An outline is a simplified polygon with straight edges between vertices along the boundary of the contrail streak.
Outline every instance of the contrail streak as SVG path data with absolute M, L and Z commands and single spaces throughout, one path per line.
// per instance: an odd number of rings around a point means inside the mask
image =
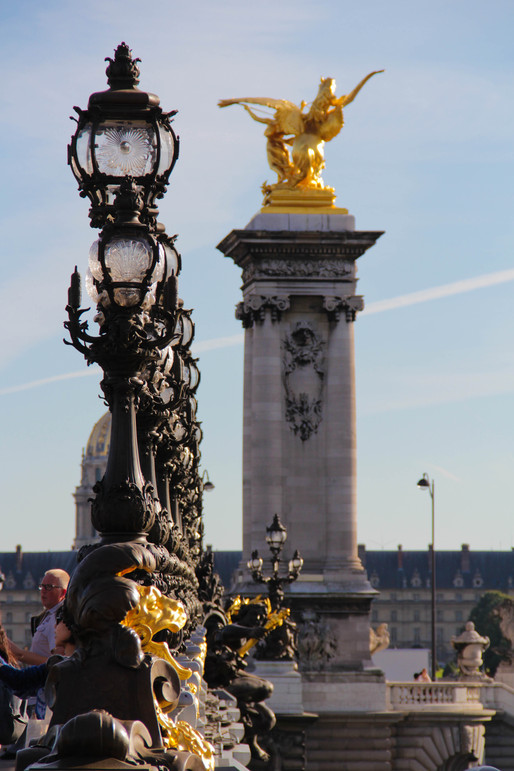
M 432 288 L 411 293 L 386 300 L 374 302 L 367 305 L 361 315 L 369 315 L 425 302 L 471 291 L 514 280 L 514 268 L 505 270 L 455 282 Z
M 415 292 L 389 299 L 370 303 L 364 310 L 361 315 L 369 315 L 400 308 L 484 288 L 514 280 L 514 269 L 507 269 L 469 279 L 462 280 L 441 286 Z M 94 367 L 87 369 L 49 377 L 20 385 L 0 389 L 0 396 L 18 392 L 65 380 L 101 374 L 99 367 Z M 242 344 L 244 339 L 243 332 L 239 334 L 202 341 L 193 344 L 193 354 L 200 353 Z
M 88 376 L 96 375 L 97 376 L 101 374 L 101 370 L 97 367 L 93 367 L 86 370 L 82 370 L 53 376 L 23 384 L 0 389 L 0 396 L 12 393 L 15 393 L 60 381 Z

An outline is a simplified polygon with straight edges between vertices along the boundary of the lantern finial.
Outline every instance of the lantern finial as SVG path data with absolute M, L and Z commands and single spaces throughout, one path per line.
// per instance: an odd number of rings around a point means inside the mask
M 106 70 L 109 85 L 112 90 L 118 90 L 132 88 L 138 85 L 139 81 L 140 71 L 137 65 L 141 60 L 138 58 L 133 59 L 131 49 L 123 42 L 115 49 L 114 60 L 107 56 L 105 60 L 110 62 Z

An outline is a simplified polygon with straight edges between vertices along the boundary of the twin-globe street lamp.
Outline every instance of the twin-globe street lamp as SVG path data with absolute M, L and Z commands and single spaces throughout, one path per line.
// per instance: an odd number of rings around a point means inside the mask
M 431 498 L 431 590 L 431 668 L 432 681 L 436 679 L 437 663 L 436 635 L 436 579 L 435 556 L 435 541 L 434 537 L 435 531 L 435 512 L 434 479 L 430 480 L 428 474 L 424 472 L 423 476 L 417 483 L 418 488 L 424 490 L 428 490 Z

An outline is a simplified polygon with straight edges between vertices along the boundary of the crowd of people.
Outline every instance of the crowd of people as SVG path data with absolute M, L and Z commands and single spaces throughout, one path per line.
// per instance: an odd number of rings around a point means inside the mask
M 6 713 L 9 708 L 13 716 L 11 738 L 6 740 L 7 733 L 2 735 L 3 746 L 0 756 L 4 758 L 14 757 L 17 750 L 24 744 L 23 733 L 20 729 L 31 718 L 42 721 L 45 717 L 46 709 L 44 686 L 48 671 L 47 662 L 52 655 L 57 654 L 68 656 L 76 649 L 72 634 L 63 620 L 63 605 L 70 577 L 66 571 L 59 569 L 53 569 L 46 572 L 39 587 L 43 611 L 31 619 L 32 642 L 29 648 L 21 648 L 8 638 L 0 619 L 0 682 L 2 686 L 1 697 L 4 701 L 3 708 Z

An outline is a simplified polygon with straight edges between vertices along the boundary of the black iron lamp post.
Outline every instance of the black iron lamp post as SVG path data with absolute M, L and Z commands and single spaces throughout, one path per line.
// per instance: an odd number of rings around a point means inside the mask
M 432 664 L 431 669 L 432 679 L 436 680 L 437 662 L 436 631 L 436 576 L 435 553 L 435 490 L 434 479 L 430 480 L 428 474 L 424 473 L 423 476 L 417 483 L 418 488 L 424 490 L 428 490 L 431 498 L 431 596 L 431 654 Z
M 190 311 L 185 309 L 177 294 L 177 281 L 182 261 L 163 225 L 158 222 L 155 201 L 163 195 L 178 154 L 178 141 L 170 125 L 174 112 L 162 113 L 158 97 L 138 89 L 139 69 L 126 43 L 119 45 L 107 68 L 109 90 L 90 95 L 87 111 L 75 108 L 78 114 L 77 128 L 69 146 L 69 162 L 83 197 L 89 197 L 91 226 L 102 230 L 91 248 L 85 286 L 97 308 L 98 336 L 90 334 L 80 306 L 80 276 L 75 269 L 68 297 L 68 329 L 72 343 L 90 363 L 98 363 L 105 373 L 101 386 L 112 415 L 111 442 L 105 477 L 96 485 L 91 517 L 103 543 L 138 542 L 157 547 L 161 572 L 151 580 L 163 591 L 185 601 L 193 623 L 196 604 L 195 548 L 201 515 L 201 482 L 199 471 L 201 430 L 196 417 L 195 393 L 201 376 L 189 349 L 195 333 Z
M 212 758 L 212 749 L 199 738 L 191 752 L 179 752 L 184 731 L 189 736 L 193 728 L 179 729 L 178 738 L 172 734 L 167 716 L 179 705 L 180 679 L 191 675 L 170 654 L 196 626 L 201 612 L 196 574 L 198 532 L 201 526 L 200 427 L 196 417 L 195 392 L 201 377 L 190 350 L 195 328 L 176 291 L 181 258 L 157 217 L 155 201 L 163 195 L 179 149 L 169 121 L 173 113 L 163 114 L 156 96 L 138 90 L 139 69 L 127 45 L 122 42 L 107 66 L 109 90 L 91 95 L 87 111 L 80 110 L 77 129 L 69 147 L 69 161 L 83 197 L 89 197 L 91 225 L 101 230 L 90 251 L 86 288 L 97 309 L 98 334 L 91 334 L 81 306 L 81 279 L 75 268 L 68 294 L 66 326 L 73 346 L 91 363 L 98 363 L 103 371 L 102 390 L 112 415 L 110 448 L 104 478 L 95 485 L 91 521 L 101 536 L 100 543 L 82 548 L 68 589 L 64 610 L 66 623 L 73 632 L 80 656 L 52 665 L 53 709 L 52 725 L 63 726 L 53 750 L 57 764 L 71 762 L 76 769 L 93 757 L 101 760 L 103 768 L 114 768 L 125 758 L 144 769 L 180 765 L 198 771 Z M 144 730 L 140 740 L 123 738 L 128 724 Z
M 266 528 L 267 533 L 266 540 L 271 552 L 271 563 L 272 571 L 270 576 L 263 576 L 263 560 L 259 555 L 257 550 L 253 551 L 247 566 L 255 582 L 265 584 L 267 588 L 272 610 L 278 610 L 282 607 L 284 598 L 283 586 L 293 583 L 299 576 L 304 562 L 297 549 L 288 564 L 288 574 L 280 576 L 280 556 L 287 537 L 287 530 L 281 522 L 279 516 L 275 514 L 271 525 Z

